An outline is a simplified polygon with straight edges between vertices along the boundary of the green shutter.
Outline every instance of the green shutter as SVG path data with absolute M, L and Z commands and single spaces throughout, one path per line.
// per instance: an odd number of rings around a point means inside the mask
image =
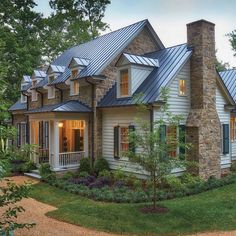
M 134 142 L 129 142 L 129 151 L 135 153 L 135 146 Z M 131 132 L 135 131 L 135 126 L 134 125 L 130 125 L 129 128 L 129 132 Z
M 114 127 L 114 158 L 119 159 L 119 126 L 115 126 L 117 127 Z
M 229 124 L 225 124 L 221 125 L 223 126 L 223 141 L 222 139 L 223 143 L 223 154 L 229 154 Z
M 180 158 L 182 159 L 183 158 L 184 160 L 185 154 L 185 145 L 184 147 L 186 140 L 185 134 L 186 130 L 186 129 L 185 125 L 179 125 L 179 138 L 180 144 L 184 145 L 182 146 L 180 146 L 179 149 Z

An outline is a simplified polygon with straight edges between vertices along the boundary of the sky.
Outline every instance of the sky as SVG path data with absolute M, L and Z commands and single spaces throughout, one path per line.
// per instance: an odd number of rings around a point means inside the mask
M 236 0 L 111 0 L 111 4 L 107 7 L 103 21 L 109 24 L 110 28 L 106 32 L 115 30 L 144 19 L 148 19 L 159 37 L 167 48 L 168 47 L 187 42 L 186 35 L 186 24 L 200 19 L 204 19 L 215 23 L 217 58 L 221 61 L 229 63 L 231 67 L 236 67 L 236 57 L 233 56 L 234 52 L 232 50 L 226 34 L 236 29 L 236 15 L 235 11 L 236 7 Z M 46 16 L 50 15 L 51 10 L 48 4 L 48 0 L 36 0 L 37 5 L 37 10 L 41 12 Z

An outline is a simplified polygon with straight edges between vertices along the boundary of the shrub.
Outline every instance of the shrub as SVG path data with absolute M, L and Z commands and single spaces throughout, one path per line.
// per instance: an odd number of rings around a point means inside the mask
M 50 164 L 48 163 L 42 163 L 40 166 L 39 170 L 42 180 L 43 180 L 50 183 L 54 181 L 56 177 L 55 174 L 56 173 L 53 173 L 50 167 Z
M 22 168 L 23 172 L 31 172 L 29 171 L 37 169 L 36 164 L 32 161 L 31 160 L 25 163 L 24 164 Z
M 119 170 L 115 170 L 113 173 L 114 179 L 114 181 L 125 181 L 127 177 L 126 176 L 124 172 L 124 170 L 123 172 L 120 168 Z
M 67 172 L 63 175 L 62 179 L 67 180 L 68 180 L 75 177 L 76 174 L 73 172 L 69 171 Z
M 83 172 L 79 172 L 79 177 L 82 177 L 80 178 L 85 177 L 89 176 L 89 173 L 87 171 L 81 171 Z
M 97 179 L 93 176 L 91 175 L 89 175 L 89 176 L 78 179 L 77 184 L 82 184 L 80 185 L 88 186 Z
M 100 174 L 97 176 L 102 177 L 106 177 L 111 180 L 112 179 L 112 175 L 110 171 L 106 170 L 104 170 L 98 173 Z
M 230 169 L 232 172 L 236 172 L 236 162 L 233 162 L 230 168 Z
M 193 187 L 198 183 L 202 183 L 204 182 L 200 177 L 191 175 L 191 174 L 186 172 L 186 173 L 183 174 L 180 178 L 182 183 L 188 187 L 192 187 L 193 185 Z
M 164 186 L 169 189 L 174 191 L 178 191 L 183 189 L 184 187 L 184 186 L 181 182 L 180 178 L 173 176 L 168 176 L 164 178 L 162 183 L 164 183 Z
M 94 166 L 94 170 L 96 174 L 98 174 L 102 171 L 106 170 L 108 171 L 110 170 L 109 165 L 106 159 L 104 158 L 99 158 L 95 161 Z
M 134 179 L 133 185 L 134 189 L 138 190 L 136 189 L 142 189 L 142 181 L 138 179 L 136 179 L 135 181 Z
M 80 161 L 79 172 L 83 172 L 92 173 L 92 169 L 91 167 L 89 158 L 81 158 Z
M 110 184 L 110 180 L 108 178 L 104 177 L 101 177 L 99 178 L 94 182 L 88 185 L 90 186 L 87 186 L 91 189 L 96 188 L 101 188 L 106 186 Z

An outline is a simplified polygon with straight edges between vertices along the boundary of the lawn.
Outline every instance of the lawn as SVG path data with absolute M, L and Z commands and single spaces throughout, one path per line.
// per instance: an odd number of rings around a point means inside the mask
M 206 231 L 231 230 L 236 229 L 236 184 L 233 184 L 193 196 L 160 202 L 161 205 L 169 208 L 169 212 L 164 214 L 143 214 L 138 210 L 145 204 L 121 204 L 96 202 L 64 191 L 44 183 L 35 184 L 31 193 L 32 197 L 40 201 L 57 207 L 57 210 L 47 213 L 48 216 L 63 221 L 103 231 L 126 234 L 147 235 L 183 235 Z

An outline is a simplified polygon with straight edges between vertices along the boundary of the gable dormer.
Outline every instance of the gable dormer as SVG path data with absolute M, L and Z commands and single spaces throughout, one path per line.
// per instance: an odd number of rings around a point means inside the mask
M 32 101 L 37 101 L 38 99 L 38 92 L 36 90 L 37 83 L 38 85 L 47 75 L 44 71 L 40 70 L 34 70 L 32 77 L 31 76 L 32 84 L 31 91 Z
M 26 75 L 24 75 L 21 81 L 21 103 L 25 103 L 27 100 L 27 96 L 25 94 L 31 85 L 31 80 L 30 76 Z
M 81 71 L 88 66 L 88 65 L 90 61 L 88 59 L 77 57 L 73 57 L 70 62 L 68 67 L 71 69 L 71 76 L 69 81 L 70 89 L 70 94 L 71 96 L 78 95 L 79 93 L 79 81 L 77 80 Z
M 50 85 L 57 77 L 63 73 L 64 73 L 64 72 L 66 68 L 65 66 L 54 65 L 50 65 L 47 70 L 48 80 L 48 85 L 45 87 L 48 91 L 48 99 L 52 99 L 55 98 L 55 88 L 54 86 L 50 86 Z
M 117 96 L 118 98 L 127 97 L 131 97 L 137 89 L 139 87 L 152 71 L 155 68 L 159 67 L 159 62 L 157 59 L 141 56 L 131 54 L 123 53 L 119 59 L 116 64 L 117 69 L 118 67 L 117 80 Z

